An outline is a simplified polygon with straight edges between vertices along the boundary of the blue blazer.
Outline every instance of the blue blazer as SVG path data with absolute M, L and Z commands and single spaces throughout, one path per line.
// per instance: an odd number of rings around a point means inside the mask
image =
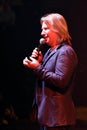
M 45 54 L 41 65 L 38 66 L 34 71 L 34 72 L 38 78 L 38 82 L 36 86 L 36 103 L 38 107 L 38 122 L 42 125 L 49 126 L 49 127 L 65 125 L 71 125 L 75 124 L 76 119 L 75 116 L 75 107 L 73 102 L 72 95 L 74 85 L 73 81 L 76 68 L 76 67 L 78 63 L 78 59 L 76 54 L 73 48 L 69 45 L 65 43 L 61 43 L 63 44 L 58 45 L 48 56 L 49 50 Z

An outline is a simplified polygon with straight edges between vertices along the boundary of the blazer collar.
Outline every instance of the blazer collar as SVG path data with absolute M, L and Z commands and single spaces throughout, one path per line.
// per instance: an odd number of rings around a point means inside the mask
M 47 53 L 46 53 L 46 56 L 44 57 L 44 60 L 43 60 L 43 67 L 47 62 L 50 59 L 51 56 L 53 56 L 58 51 L 59 48 L 61 48 L 64 45 L 65 45 L 65 43 L 62 43 L 58 45 L 57 46 L 56 48 L 53 49 L 53 50 L 48 49 Z M 50 52 L 50 53 L 49 52 Z M 48 53 L 49 53 L 49 54 Z

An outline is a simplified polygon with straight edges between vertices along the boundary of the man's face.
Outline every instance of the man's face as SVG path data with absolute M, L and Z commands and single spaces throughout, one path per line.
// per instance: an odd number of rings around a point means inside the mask
M 53 27 L 51 25 L 47 25 L 44 21 L 42 24 L 42 30 L 41 34 L 44 38 L 46 42 L 49 46 L 52 46 L 56 43 L 57 35 L 53 30 Z

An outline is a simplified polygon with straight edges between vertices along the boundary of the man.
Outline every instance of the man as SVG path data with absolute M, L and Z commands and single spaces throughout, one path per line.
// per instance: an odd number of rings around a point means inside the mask
M 71 43 L 71 39 L 66 21 L 62 15 L 57 13 L 52 13 L 44 16 L 40 19 L 41 27 L 42 31 L 41 32 L 42 37 L 45 39 L 45 42 L 49 47 L 43 58 L 41 51 L 38 51 L 38 47 L 34 49 L 30 58 L 30 60 L 26 57 L 23 61 L 24 66 L 31 68 L 35 74 L 38 80 L 37 81 L 36 90 L 35 101 L 36 106 L 37 104 L 38 113 L 37 117 L 38 119 L 38 123 L 39 123 L 41 127 L 39 128 L 42 130 L 69 130 L 75 123 L 76 122 L 75 117 L 75 107 L 73 102 L 72 95 L 74 84 L 73 84 L 76 67 L 78 63 L 78 59 L 76 54 L 73 48 Z

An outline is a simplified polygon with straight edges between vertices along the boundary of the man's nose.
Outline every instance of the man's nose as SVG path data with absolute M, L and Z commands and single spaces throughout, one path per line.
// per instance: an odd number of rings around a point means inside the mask
M 45 33 L 42 29 L 41 35 L 44 36 L 45 34 Z

